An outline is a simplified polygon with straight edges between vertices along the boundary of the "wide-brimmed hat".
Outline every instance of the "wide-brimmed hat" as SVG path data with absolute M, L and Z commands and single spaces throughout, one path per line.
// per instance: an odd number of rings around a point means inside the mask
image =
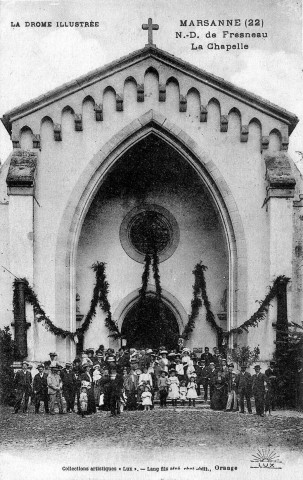
M 172 372 L 176 373 L 176 369 L 175 368 L 171 368 L 169 371 L 169 373 L 173 373 Z
M 92 348 L 87 348 L 86 351 L 86 353 L 91 352 L 95 353 L 94 352 L 94 349 Z
M 227 366 L 230 367 L 234 368 L 234 364 L 232 363 L 231 363 Z
M 260 365 L 255 365 L 253 368 L 256 370 L 260 370 L 261 369 Z
M 90 367 L 91 369 L 92 365 L 92 364 L 88 362 L 86 364 L 85 362 L 82 366 L 82 368 Z
M 29 366 L 29 363 L 26 361 L 22 361 L 22 365 L 27 364 L 25 365 Z
M 167 375 L 167 371 L 163 370 L 159 373 L 163 374 L 161 373 L 165 373 L 165 375 Z
M 161 354 L 167 354 L 168 353 L 167 350 L 162 350 L 159 352 L 161 356 Z
M 146 352 L 146 353 L 150 354 L 153 353 L 153 350 L 151 349 L 147 349 Z
M 44 364 L 38 364 L 37 367 L 37 369 L 42 368 L 44 369 Z
M 107 359 L 108 362 L 115 362 L 115 358 L 113 356 L 109 356 Z
M 65 364 L 65 367 L 72 367 L 72 364 L 68 362 Z
M 190 374 L 189 377 L 190 378 L 196 378 L 197 376 L 195 372 L 194 372 Z
M 99 369 L 101 369 L 100 365 L 98 364 L 94 365 L 93 368 L 94 370 L 98 368 Z
M 49 356 L 57 356 L 57 353 L 55 352 L 51 352 L 50 354 L 49 352 Z

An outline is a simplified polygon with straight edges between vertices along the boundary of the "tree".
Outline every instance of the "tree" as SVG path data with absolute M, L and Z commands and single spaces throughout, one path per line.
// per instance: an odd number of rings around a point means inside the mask
M 15 357 L 16 347 L 10 331 L 10 329 L 7 325 L 4 329 L 0 329 L 0 404 L 7 404 L 11 405 L 14 400 L 14 384 L 13 386 L 14 372 L 12 366 Z

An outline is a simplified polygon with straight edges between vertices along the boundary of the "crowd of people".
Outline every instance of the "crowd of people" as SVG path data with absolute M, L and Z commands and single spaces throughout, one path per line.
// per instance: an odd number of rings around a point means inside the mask
M 60 414 L 76 412 L 82 416 L 93 414 L 100 410 L 109 411 L 112 416 L 118 415 L 124 410 L 149 410 L 154 407 L 155 400 L 159 401 L 161 408 L 165 408 L 169 403 L 174 407 L 181 405 L 195 406 L 197 397 L 201 396 L 204 402 L 210 402 L 210 408 L 214 410 L 237 411 L 245 414 L 245 400 L 248 413 L 252 413 L 251 396 L 255 401 L 256 414 L 263 416 L 265 411 L 269 413 L 275 408 L 276 376 L 274 363 L 262 374 L 259 364 L 254 366 L 255 374 L 251 375 L 247 370 L 247 365 L 240 365 L 240 372 L 236 371 L 233 363 L 229 363 L 215 346 L 211 354 L 207 346 L 200 356 L 186 348 L 168 351 L 162 346 L 157 352 L 149 348 L 140 350 L 122 348 L 116 352 L 112 349 L 105 350 L 101 345 L 97 351 L 89 348 L 71 363 L 60 364 L 56 352 L 49 353 L 50 359 L 37 366 L 38 373 L 32 378 L 29 362 L 23 361 L 21 369 L 15 374 L 14 383 L 16 394 L 14 413 L 18 413 L 21 407 L 24 413 L 28 411 L 29 400 L 35 406 L 35 414 L 39 413 L 41 403 L 43 403 L 45 413 L 54 415 L 56 403 Z

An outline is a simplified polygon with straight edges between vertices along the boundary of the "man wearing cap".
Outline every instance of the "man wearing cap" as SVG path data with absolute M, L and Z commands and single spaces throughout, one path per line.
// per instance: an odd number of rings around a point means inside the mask
M 244 399 L 246 399 L 247 409 L 250 414 L 252 413 L 251 401 L 250 398 L 252 393 L 251 390 L 252 385 L 251 380 L 251 375 L 250 373 L 246 371 L 247 367 L 247 365 L 243 364 L 242 363 L 240 372 L 237 376 L 236 381 L 239 397 L 240 411 L 241 414 L 245 413 L 244 410 Z
M 65 399 L 66 403 L 66 412 L 69 413 L 74 412 L 75 396 L 77 389 L 77 380 L 74 372 L 73 372 L 71 363 L 66 363 L 66 367 L 62 370 L 60 375 L 62 380 L 62 385 L 63 395 Z
M 60 377 L 58 365 L 51 367 L 51 372 L 47 378 L 48 392 L 50 401 L 49 406 L 50 414 L 53 415 L 55 414 L 55 402 L 57 401 L 59 409 L 59 413 L 61 414 L 65 413 L 63 411 L 62 387 L 62 381 Z
M 44 366 L 45 365 L 41 364 L 37 366 L 38 372 L 35 376 L 33 382 L 33 390 L 35 401 L 35 414 L 39 414 L 40 402 L 43 401 L 45 410 L 45 413 L 49 414 L 48 397 L 48 391 L 47 380 L 48 374 L 44 370 Z
M 268 389 L 267 384 L 267 377 L 262 373 L 260 371 L 261 369 L 259 364 L 254 367 L 256 373 L 252 377 L 252 392 L 255 400 L 256 414 L 264 417 L 265 395 Z
M 24 399 L 23 408 L 23 413 L 27 413 L 29 397 L 31 394 L 32 374 L 28 371 L 29 363 L 23 360 L 22 365 L 22 370 L 17 371 L 14 380 L 14 387 L 16 391 L 16 399 L 14 407 L 14 413 L 18 413 L 21 405 L 22 399 Z

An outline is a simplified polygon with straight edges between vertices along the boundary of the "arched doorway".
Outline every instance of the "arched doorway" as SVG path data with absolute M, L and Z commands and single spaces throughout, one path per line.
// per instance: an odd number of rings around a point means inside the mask
M 179 335 L 179 330 L 178 323 L 174 314 L 170 308 L 166 304 L 162 302 L 162 308 L 161 317 L 159 314 L 159 305 L 154 295 L 150 295 L 146 297 L 143 308 L 140 308 L 140 304 L 138 300 L 129 310 L 125 316 L 121 331 L 123 338 L 125 338 L 127 347 L 142 348 L 151 348 L 156 349 L 163 345 L 170 349 L 177 348 Z
M 151 109 L 149 113 L 149 121 L 146 122 L 146 114 L 141 117 L 123 129 L 104 146 L 92 159 L 73 190 L 61 221 L 56 249 L 56 310 L 58 318 L 63 323 L 68 319 L 66 325 L 75 328 L 75 311 L 77 258 L 79 239 L 86 215 L 98 191 L 105 181 L 112 167 L 119 163 L 123 155 L 142 140 L 151 136 L 161 139 L 178 155 L 182 156 L 184 161 L 190 165 L 197 174 L 212 198 L 218 210 L 224 229 L 228 247 L 229 267 L 229 275 L 227 325 L 229 329 L 235 324 L 237 316 L 241 311 L 244 316 L 246 309 L 247 281 L 246 244 L 242 222 L 233 195 L 221 174 L 209 156 L 200 148 L 198 144 L 183 131 L 177 136 L 172 131 L 181 130 L 169 121 L 166 126 L 165 119 Z M 67 268 L 62 274 L 61 263 L 66 262 Z M 68 348 L 73 351 L 74 345 L 68 343 Z M 238 257 L 241 257 L 241 270 L 238 262 Z M 188 314 L 190 309 L 183 302 Z M 114 311 L 119 300 L 116 303 L 113 307 Z M 104 335 L 108 334 L 105 328 Z

